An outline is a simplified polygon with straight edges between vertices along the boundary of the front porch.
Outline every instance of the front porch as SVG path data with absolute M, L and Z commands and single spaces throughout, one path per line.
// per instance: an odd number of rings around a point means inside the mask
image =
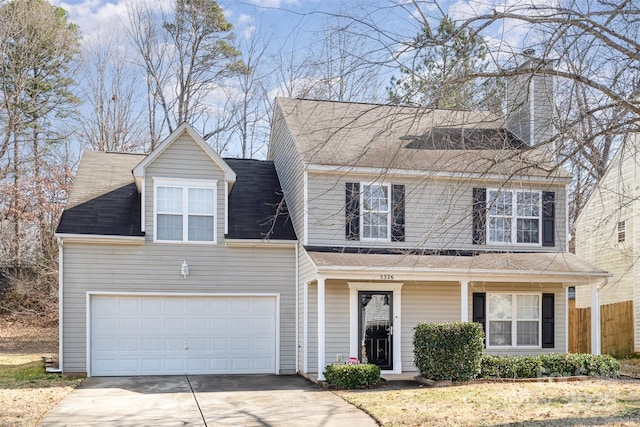
M 535 305 L 534 313 L 542 313 L 543 295 L 551 296 L 551 321 L 543 324 L 542 314 L 528 320 L 534 332 L 529 332 L 528 346 L 514 341 L 524 339 L 524 332 L 518 332 L 516 322 L 508 319 L 515 332 L 513 339 L 509 330 L 505 336 L 510 341 L 504 345 L 492 338 L 486 352 L 492 354 L 532 354 L 551 351 L 568 352 L 567 317 L 567 290 L 577 282 L 592 285 L 596 297 L 607 276 L 606 272 L 590 270 L 569 254 L 565 259 L 563 254 L 486 254 L 464 257 L 444 256 L 392 255 L 312 253 L 311 257 L 317 268 L 314 279 L 303 283 L 302 295 L 303 319 L 300 374 L 308 378 L 315 377 L 317 381 L 324 381 L 323 367 L 332 363 L 344 363 L 350 358 L 357 358 L 359 362 L 367 361 L 380 365 L 383 378 L 405 378 L 414 376 L 412 336 L 414 327 L 421 322 L 491 321 L 486 319 L 485 306 L 478 307 L 476 295 L 501 295 L 505 300 L 525 298 Z M 498 338 L 494 326 L 501 326 L 494 318 L 491 334 Z M 599 353 L 599 346 L 595 342 L 593 353 Z M 543 271 L 524 267 L 541 266 Z M 350 265 L 365 261 L 370 265 Z M 544 339 L 543 330 L 552 336 Z

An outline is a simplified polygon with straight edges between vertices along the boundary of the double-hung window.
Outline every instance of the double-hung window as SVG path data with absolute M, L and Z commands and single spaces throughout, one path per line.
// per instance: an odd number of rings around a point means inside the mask
M 541 294 L 513 294 L 497 293 L 488 295 L 488 304 L 487 317 L 488 324 L 487 333 L 487 341 L 488 347 L 520 346 L 527 347 L 540 347 L 541 333 Z
M 496 243 L 540 244 L 541 212 L 541 192 L 533 191 L 495 190 L 489 189 L 487 193 L 488 216 L 487 214 L 488 243 Z
M 154 181 L 155 211 L 155 241 L 166 242 L 189 242 L 216 243 L 216 181 L 184 181 L 157 179 Z
M 391 219 L 390 184 L 362 184 L 361 199 L 362 212 L 361 215 L 362 240 L 390 240 Z

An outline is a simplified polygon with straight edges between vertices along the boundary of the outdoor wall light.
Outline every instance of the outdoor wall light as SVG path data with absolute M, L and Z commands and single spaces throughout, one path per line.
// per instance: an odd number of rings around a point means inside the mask
M 183 262 L 181 266 L 181 273 L 185 279 L 186 279 L 189 274 L 189 267 L 185 260 L 183 260 Z

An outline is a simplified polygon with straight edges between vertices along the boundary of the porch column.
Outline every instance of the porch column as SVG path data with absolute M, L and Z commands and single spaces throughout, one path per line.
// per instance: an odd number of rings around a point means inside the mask
M 600 307 L 600 288 L 599 284 L 592 284 L 591 287 L 591 353 L 598 356 L 601 352 L 601 350 Z
M 320 276 L 317 278 L 317 309 L 318 323 L 317 327 L 318 339 L 317 351 L 318 361 L 317 363 L 318 367 L 318 380 L 323 381 L 325 380 L 323 372 L 325 365 L 325 278 Z
M 461 297 L 461 314 L 460 318 L 461 322 L 469 322 L 468 315 L 468 287 L 469 281 L 460 281 Z

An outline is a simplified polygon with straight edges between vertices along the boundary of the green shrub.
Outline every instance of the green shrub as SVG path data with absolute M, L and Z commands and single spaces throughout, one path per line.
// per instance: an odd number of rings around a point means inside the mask
M 333 365 L 328 365 L 324 373 L 325 378 L 328 383 L 337 385 L 338 387 L 348 389 L 354 389 L 365 388 L 373 386 L 380 382 L 380 368 L 376 365 L 370 364 L 348 365 L 335 364 Z
M 573 376 L 580 375 L 603 376 L 616 376 L 620 368 L 620 364 L 614 357 L 607 355 L 577 354 L 568 354 L 551 353 L 532 356 L 493 356 L 485 355 L 482 359 L 479 377 L 488 378 L 494 377 L 503 378 L 535 378 L 553 376 Z
M 455 323 L 425 323 L 415 326 L 413 340 L 415 365 L 418 369 L 422 377 L 437 381 L 444 380 L 465 381 L 475 377 L 479 371 L 483 352 L 483 333 L 481 325 L 474 323 L 467 323 L 457 322 Z

